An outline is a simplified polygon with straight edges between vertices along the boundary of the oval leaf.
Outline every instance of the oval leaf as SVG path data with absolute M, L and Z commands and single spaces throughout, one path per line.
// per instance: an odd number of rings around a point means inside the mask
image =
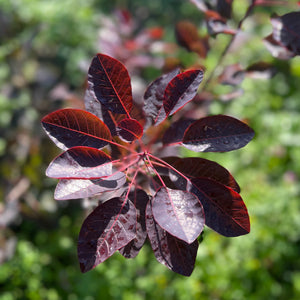
M 79 235 L 78 246 L 78 255 L 81 271 L 86 272 L 90 270 L 107 259 L 119 249 L 123 247 L 135 237 L 136 215 L 136 211 L 133 204 L 122 197 L 123 198 L 114 198 L 100 205 L 87 217 L 82 225 Z
M 165 112 L 163 108 L 164 93 L 167 85 L 175 76 L 179 74 L 179 68 L 161 76 L 151 83 L 146 90 L 144 96 L 144 110 L 147 120 L 147 126 L 157 125 L 164 120 L 166 116 Z
M 150 200 L 146 209 L 146 223 L 147 231 L 151 246 L 153 250 L 155 256 L 158 262 L 164 265 L 173 271 L 179 274 L 186 276 L 190 276 L 194 268 L 198 247 L 198 242 L 196 239 L 193 243 L 189 244 L 177 238 L 170 234 L 158 225 L 153 216 L 152 211 L 151 204 Z
M 52 161 L 46 171 L 46 175 L 53 178 L 65 179 L 69 178 L 78 179 L 93 179 L 100 178 L 104 176 L 108 176 L 112 174 L 112 163 L 110 157 L 104 152 L 95 148 L 81 146 L 77 146 L 69 149 L 60 155 Z
M 199 199 L 203 206 L 205 214 L 205 224 L 220 234 L 229 237 L 244 235 L 250 232 L 250 223 L 247 209 L 240 195 L 231 189 L 219 183 L 209 179 L 203 178 L 195 178 L 191 180 L 192 182 L 192 187 L 191 192 L 198 196 Z
M 143 128 L 142 126 L 137 120 L 133 119 L 122 119 L 118 124 L 117 130 L 119 137 L 123 140 L 127 142 L 131 142 L 142 137 L 143 133 Z
M 132 98 L 132 92 L 130 78 L 127 70 L 123 64 L 117 60 L 109 56 L 102 54 L 97 54 L 93 59 L 90 66 L 88 73 L 88 80 L 89 84 L 93 90 L 97 99 L 108 109 L 113 112 L 123 114 L 127 114 L 129 117 L 129 113 L 131 110 L 133 101 Z
M 243 147 L 254 137 L 254 131 L 246 124 L 234 118 L 223 115 L 216 115 L 203 118 L 195 122 L 189 126 L 184 135 L 182 143 L 188 149 L 199 152 L 222 152 L 235 150 Z
M 203 229 L 204 225 L 204 214 L 202 206 L 197 197 L 192 193 L 180 190 L 174 190 L 163 187 L 154 195 L 152 203 L 152 209 L 155 220 L 161 227 L 172 235 L 190 244 L 199 236 Z
M 49 137 L 55 142 L 57 146 L 64 150 L 76 146 L 86 146 L 96 148 L 101 148 L 108 144 L 111 139 L 111 134 L 107 126 L 96 116 L 86 111 L 78 109 L 61 109 L 49 114 L 42 119 L 42 125 Z
M 166 115 L 167 116 L 174 114 L 178 110 L 194 98 L 197 92 L 199 85 L 203 78 L 203 70 L 189 70 L 179 74 L 170 81 L 165 90 L 163 104 Z
M 129 194 L 129 199 L 135 206 L 137 212 L 136 233 L 136 237 L 131 241 L 124 247 L 118 251 L 126 258 L 132 258 L 136 257 L 146 240 L 147 236 L 145 216 L 145 212 L 147 203 L 148 203 L 149 197 L 143 190 L 136 190 Z
M 78 199 L 82 198 L 91 197 L 101 193 L 118 189 L 122 187 L 126 183 L 126 178 L 125 174 L 121 172 L 118 172 L 106 178 L 102 179 L 87 180 L 85 179 L 62 179 L 59 181 L 55 190 L 54 197 L 57 200 L 63 200 Z

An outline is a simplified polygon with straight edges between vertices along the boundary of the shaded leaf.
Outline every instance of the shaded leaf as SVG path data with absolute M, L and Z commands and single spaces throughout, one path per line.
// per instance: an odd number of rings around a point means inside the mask
M 165 132 L 162 140 L 164 145 L 165 144 L 179 143 L 182 141 L 185 131 L 195 120 L 193 119 L 181 119 L 177 121 L 171 124 L 171 125 Z
M 84 198 L 94 196 L 100 193 L 110 191 L 121 188 L 126 182 L 126 177 L 124 173 L 120 172 L 117 172 L 112 175 L 105 178 L 91 180 L 77 179 L 63 179 L 58 182 L 55 192 L 54 197 L 57 200 L 64 200 Z
M 69 149 L 60 155 L 52 161 L 46 171 L 46 175 L 50 177 L 62 179 L 72 178 L 83 179 L 93 179 L 111 175 L 112 171 L 112 165 L 110 157 L 104 152 L 95 148 L 88 147 L 82 146 L 78 146 Z
M 179 68 L 161 76 L 151 83 L 146 90 L 144 96 L 144 110 L 147 121 L 147 127 L 151 125 L 157 125 L 164 120 L 166 116 L 165 112 L 163 108 L 164 93 L 167 86 L 170 81 L 179 73 Z
M 254 131 L 246 124 L 234 118 L 223 115 L 212 116 L 206 117 L 194 122 L 186 131 L 184 135 L 182 144 L 188 149 L 199 152 L 222 152 L 235 150 L 245 146 L 254 136 Z
M 119 249 L 123 247 L 135 237 L 136 215 L 136 211 L 134 205 L 129 201 L 123 197 L 119 198 L 114 198 L 101 204 L 87 217 L 82 225 L 79 235 L 78 244 L 78 255 L 81 271 L 86 272 L 92 269 L 96 266 L 104 261 L 112 255 Z
M 190 276 L 194 268 L 198 247 L 198 241 L 196 240 L 190 244 L 187 243 L 173 236 L 166 231 L 158 225 L 153 216 L 152 211 L 151 204 L 150 200 L 146 209 L 146 221 L 147 231 L 151 246 L 154 252 L 154 254 L 158 262 L 164 265 L 173 271 L 179 274 L 186 276 Z
M 109 56 L 102 54 L 97 54 L 93 59 L 90 66 L 88 73 L 88 81 L 90 86 L 94 92 L 97 99 L 108 109 L 113 112 L 122 114 L 126 114 L 129 116 L 132 106 L 132 92 L 130 78 L 127 70 L 123 64 L 117 60 Z
M 101 148 L 108 144 L 111 139 L 111 135 L 107 126 L 99 118 L 92 114 L 83 110 L 77 109 L 61 109 L 49 114 L 42 119 L 42 125 L 49 137 L 55 142 L 57 146 L 64 150 L 76 146 L 85 146 L 97 148 Z
M 233 0 L 218 0 L 217 3 L 217 10 L 219 14 L 223 17 L 227 19 L 230 19 L 232 14 L 232 4 Z
M 146 225 L 145 214 L 146 206 L 149 200 L 149 196 L 142 190 L 139 189 L 129 194 L 129 199 L 135 206 L 137 212 L 136 229 L 136 237 L 131 241 L 124 247 L 119 250 L 122 255 L 127 258 L 133 258 L 137 255 L 144 244 L 147 237 Z
M 199 86 L 203 78 L 203 70 L 188 70 L 174 77 L 168 84 L 165 90 L 164 95 L 163 106 L 167 117 L 168 116 L 174 114 L 178 110 L 183 107 L 183 106 L 194 98 L 197 92 Z
M 152 209 L 155 220 L 161 227 L 172 235 L 190 244 L 199 236 L 203 229 L 204 223 L 204 214 L 202 206 L 197 197 L 193 194 L 189 192 L 180 190 L 174 190 L 163 187 L 154 195 L 152 202 Z
M 117 130 L 119 137 L 123 140 L 127 142 L 131 142 L 142 137 L 143 133 L 143 128 L 142 126 L 137 120 L 133 119 L 126 119 L 128 118 L 121 120 L 118 124 Z
M 199 199 L 203 206 L 205 214 L 205 224 L 220 234 L 228 237 L 232 237 L 246 234 L 250 232 L 250 223 L 247 209 L 240 195 L 233 190 L 213 180 L 205 178 L 195 178 L 191 180 L 193 185 L 191 190 Z
M 261 62 L 263 61 L 250 65 L 246 70 L 246 76 L 251 78 L 260 79 L 269 79 L 273 77 L 276 73 L 277 72 L 276 68 L 272 64 L 265 62 Z

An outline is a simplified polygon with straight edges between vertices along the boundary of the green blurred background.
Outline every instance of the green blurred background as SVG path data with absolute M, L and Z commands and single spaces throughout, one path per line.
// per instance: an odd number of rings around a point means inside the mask
M 245 41 L 224 59 L 224 65 L 239 62 L 245 67 L 260 60 L 268 61 L 276 66 L 278 72 L 272 79 L 262 80 L 247 78 L 242 83 L 243 95 L 227 103 L 215 99 L 209 103 L 209 114 L 223 113 L 246 120 L 256 133 L 254 140 L 244 148 L 234 152 L 214 154 L 204 154 L 200 156 L 216 161 L 230 170 L 242 188 L 242 196 L 248 208 L 251 219 L 251 234 L 237 238 L 224 238 L 206 227 L 203 241 L 199 247 L 195 270 L 189 278 L 174 274 L 156 261 L 149 246 L 144 247 L 136 259 L 127 261 L 118 253 L 87 274 L 81 274 L 77 260 L 76 243 L 80 227 L 86 214 L 85 203 L 78 200 L 56 202 L 53 198 L 56 181 L 48 178 L 44 174 L 46 167 L 59 151 L 46 136 L 40 125 L 41 118 L 56 109 L 67 106 L 81 107 L 88 65 L 93 55 L 109 48 L 121 31 L 121 42 L 113 49 L 129 69 L 137 95 L 149 82 L 162 73 L 164 59 L 172 57 L 188 68 L 193 63 L 204 64 L 209 75 L 230 37 L 220 35 L 211 41 L 211 51 L 205 61 L 176 45 L 174 30 L 175 23 L 184 19 L 192 20 L 204 33 L 203 16 L 189 1 L 177 0 L 126 1 L 84 0 L 0 0 L 0 169 L 1 175 L 0 198 L 0 300 L 31 299 L 66 299 L 70 300 L 115 299 L 133 300 L 146 299 L 205 299 L 209 300 L 220 299 L 300 299 L 300 190 L 298 181 L 300 173 L 300 57 L 285 61 L 274 59 L 264 46 L 261 39 L 272 32 L 269 17 L 272 12 L 283 14 L 292 10 L 292 6 L 279 6 L 255 9 L 253 15 L 244 23 Z M 154 26 L 164 29 L 163 36 L 140 48 L 133 45 L 132 41 Z M 119 25 L 117 9 L 128 9 L 135 23 L 128 29 Z M 235 26 L 247 7 L 248 1 L 234 1 L 234 19 L 231 24 Z M 228 91 L 228 87 L 215 86 L 214 91 L 221 94 Z M 183 155 L 197 155 L 187 151 Z

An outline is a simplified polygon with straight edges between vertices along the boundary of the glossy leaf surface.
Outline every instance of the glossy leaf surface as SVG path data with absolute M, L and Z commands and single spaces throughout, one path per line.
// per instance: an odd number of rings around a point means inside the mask
M 126 119 L 128 118 L 121 120 L 118 124 L 117 130 L 119 137 L 123 140 L 127 142 L 131 142 L 142 137 L 143 133 L 143 128 L 142 126 L 137 120 L 133 119 Z
M 194 122 L 186 131 L 184 135 L 182 144 L 188 149 L 199 152 L 222 152 L 235 150 L 243 147 L 254 137 L 254 131 L 246 124 L 234 118 L 223 115 L 218 115 L 216 116 L 212 116 L 206 117 Z
M 198 241 L 196 240 L 190 244 L 187 243 L 177 238 L 170 234 L 161 227 L 158 224 L 155 220 L 152 213 L 151 203 L 149 200 L 146 210 L 146 223 L 149 240 L 155 256 L 158 262 L 159 262 L 167 267 L 171 270 L 182 275 L 186 276 L 190 276 L 194 268 L 198 247 Z
M 199 86 L 203 78 L 203 70 L 190 70 L 179 74 L 170 81 L 165 89 L 163 105 L 166 115 L 167 116 L 174 114 L 178 110 L 183 107 L 183 106 L 194 98 L 197 92 Z
M 114 198 L 100 205 L 87 217 L 82 225 L 79 235 L 78 244 L 78 256 L 80 267 L 82 272 L 87 272 L 111 256 L 119 249 L 123 247 L 135 238 L 136 212 L 134 205 L 129 200 L 122 198 Z
M 54 196 L 55 200 L 62 200 L 77 199 L 89 197 L 93 196 L 97 194 L 118 189 L 122 187 L 126 183 L 126 178 L 125 174 L 121 172 L 118 172 L 108 177 L 101 179 L 88 180 L 84 179 L 63 179 L 59 181 L 56 188 Z
M 108 176 L 112 174 L 112 165 L 110 157 L 104 152 L 95 148 L 81 146 L 77 146 L 69 149 L 60 155 L 52 161 L 46 171 L 46 175 L 50 177 L 62 179 L 72 178 L 83 179 L 94 179 L 99 178 L 104 176 Z
M 190 192 L 179 190 L 174 190 L 163 187 L 154 195 L 152 202 L 152 209 L 155 220 L 161 227 L 172 235 L 190 244 L 199 236 L 203 229 L 204 225 L 204 214 L 202 206 L 196 196 Z
M 196 195 L 197 195 L 203 206 L 205 214 L 205 224 L 220 234 L 228 237 L 232 237 L 246 234 L 250 232 L 250 223 L 247 209 L 240 195 L 233 190 L 225 186 L 210 179 L 204 178 L 195 178 L 191 180 L 193 185 L 191 191 Z
M 92 114 L 83 110 L 77 109 L 62 109 L 51 113 L 42 119 L 42 124 L 49 137 L 55 142 L 57 146 L 64 150 L 76 146 L 85 146 L 97 148 L 101 148 L 108 144 L 111 139 L 111 135 L 107 126 L 99 118 Z
M 90 66 L 88 73 L 88 80 L 91 87 L 94 92 L 95 96 L 105 107 L 111 111 L 116 113 L 125 114 L 129 115 L 132 107 L 132 94 L 130 78 L 127 70 L 124 65 L 117 60 L 109 56 L 102 54 L 97 54 L 93 59 Z
M 176 69 L 168 73 L 161 76 L 151 83 L 146 90 L 144 96 L 144 111 L 147 119 L 148 125 L 157 125 L 165 119 L 166 115 L 163 107 L 163 103 L 165 90 L 169 82 L 179 73 L 179 69 Z
M 133 203 L 135 207 L 137 212 L 136 229 L 136 237 L 131 241 L 124 247 L 119 250 L 122 255 L 127 258 L 133 258 L 137 255 L 144 244 L 146 240 L 147 236 L 146 225 L 145 214 L 146 206 L 149 200 L 149 196 L 142 190 L 136 190 L 129 194 L 129 200 Z

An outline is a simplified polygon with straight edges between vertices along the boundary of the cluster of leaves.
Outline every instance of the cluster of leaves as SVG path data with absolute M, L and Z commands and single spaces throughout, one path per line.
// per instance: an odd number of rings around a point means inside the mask
M 118 250 L 124 257 L 131 258 L 136 256 L 148 237 L 157 260 L 175 272 L 188 276 L 192 273 L 198 247 L 198 239 L 205 224 L 222 235 L 230 237 L 249 233 L 250 227 L 247 209 L 239 193 L 240 189 L 237 183 L 227 170 L 215 162 L 201 158 L 182 158 L 175 156 L 161 157 L 169 152 L 164 149 L 180 145 L 197 152 L 220 152 L 238 149 L 246 145 L 254 136 L 253 130 L 246 124 L 236 119 L 225 115 L 209 116 L 197 120 L 181 118 L 172 123 L 173 115 L 196 96 L 199 85 L 203 78 L 203 71 L 199 68 L 181 72 L 177 69 L 158 78 L 149 85 L 144 94 L 142 108 L 133 101 L 129 74 L 124 65 L 112 57 L 98 53 L 92 60 L 88 73 L 88 86 L 85 97 L 86 110 L 76 109 L 62 109 L 51 113 L 42 119 L 42 125 L 48 135 L 64 152 L 52 161 L 45 173 L 50 177 L 60 179 L 55 192 L 55 199 L 62 200 L 92 197 L 98 201 L 98 205 L 85 220 L 80 231 L 78 245 L 78 256 L 82 272 L 86 272 L 105 260 Z

